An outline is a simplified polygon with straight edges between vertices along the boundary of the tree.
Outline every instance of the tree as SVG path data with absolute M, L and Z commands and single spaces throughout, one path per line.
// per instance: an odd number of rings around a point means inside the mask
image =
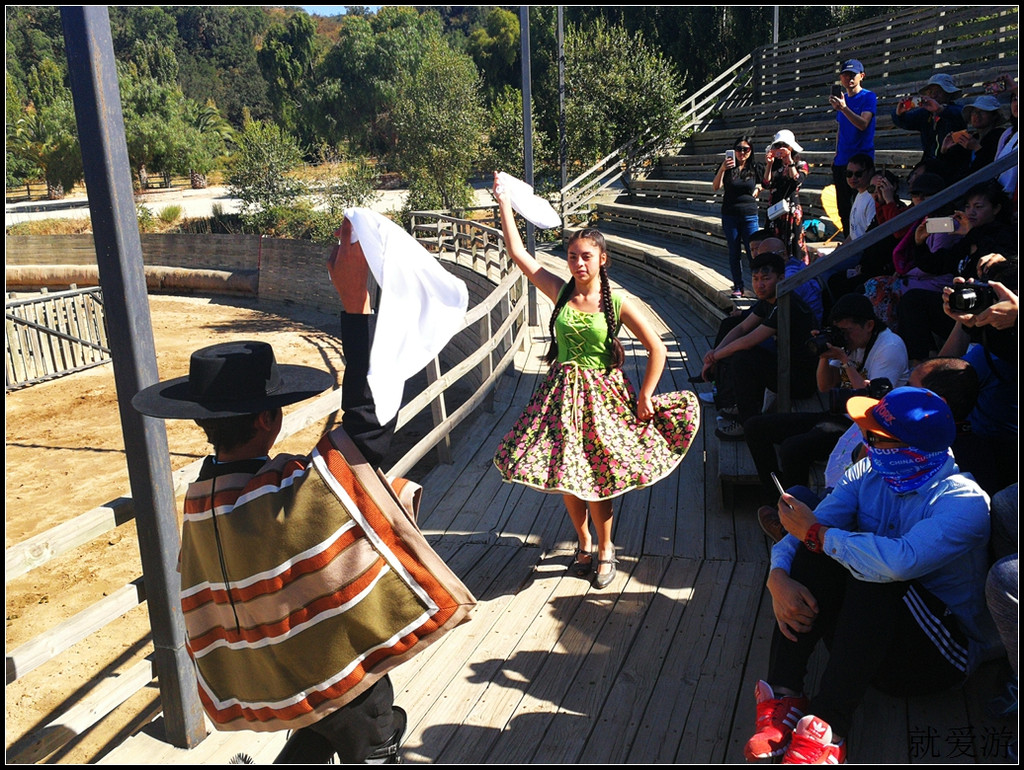
M 77 137 L 76 121 L 72 101 L 69 94 L 66 99 L 55 99 L 48 107 L 37 109 L 31 105 L 26 109 L 26 114 L 16 122 L 13 136 L 9 136 L 8 147 L 14 154 L 39 172 L 47 183 L 47 198 L 51 200 L 61 199 L 83 176 L 81 152 Z
M 487 168 L 495 170 L 503 170 L 515 176 L 521 176 L 525 167 L 525 155 L 522 104 L 522 92 L 507 85 L 504 90 L 498 95 L 489 111 Z M 534 131 L 533 152 L 535 179 L 539 180 L 546 176 L 554 176 L 557 172 L 554 158 L 548 150 L 549 143 L 545 140 L 543 132 Z
M 469 33 L 466 45 L 467 52 L 471 55 L 482 76 L 485 90 L 491 99 L 495 98 L 509 85 L 518 81 L 519 72 L 517 68 L 520 58 L 520 37 L 519 20 L 516 14 L 502 8 L 493 8 L 488 15 L 484 25 L 473 28 Z
M 269 87 L 268 95 L 274 107 L 274 113 L 278 123 L 286 130 L 296 135 L 303 133 L 303 121 L 301 117 L 310 89 L 316 90 L 313 75 L 316 52 L 316 27 L 312 19 L 304 13 L 292 13 L 283 24 L 274 24 L 266 33 L 262 46 L 257 53 L 257 61 Z
M 236 138 L 237 148 L 233 155 L 228 180 L 231 195 L 240 199 L 242 215 L 249 215 L 267 211 L 278 206 L 288 206 L 294 204 L 304 192 L 304 185 L 289 174 L 302 164 L 302 153 L 295 139 L 274 124 L 263 121 L 248 120 Z
M 584 28 L 570 25 L 566 35 L 566 135 L 569 158 L 587 165 L 631 140 L 668 139 L 677 131 L 678 104 L 682 101 L 681 82 L 673 65 L 638 34 L 630 34 L 622 26 L 611 26 L 599 20 Z M 627 160 L 627 172 L 631 172 L 633 165 L 644 160 L 644 156 L 629 156 Z
M 465 207 L 471 203 L 472 195 L 467 181 L 482 144 L 485 116 L 480 100 L 479 78 L 471 57 L 453 51 L 442 39 L 434 36 L 417 70 L 403 73 L 399 83 L 399 97 L 393 105 L 392 120 L 397 142 L 392 154 L 398 168 L 412 180 L 414 190 L 429 206 L 433 201 L 447 209 Z

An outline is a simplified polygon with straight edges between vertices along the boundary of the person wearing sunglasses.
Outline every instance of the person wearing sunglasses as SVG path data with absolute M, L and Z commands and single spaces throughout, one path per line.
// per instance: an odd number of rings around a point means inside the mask
M 748 266 L 752 257 L 749 237 L 759 229 L 758 212 L 758 198 L 761 188 L 762 167 L 753 158 L 751 138 L 743 135 L 735 141 L 732 151 L 726 153 L 713 181 L 713 191 L 723 190 L 721 213 L 722 228 L 728 244 L 732 287 L 731 296 L 736 299 L 743 297 L 744 287 L 742 264 L 742 252 L 746 253 Z
M 781 495 L 777 511 L 787 535 L 773 547 L 768 584 L 777 625 L 773 633 L 766 678 L 756 684 L 757 727 L 744 748 L 748 760 L 784 755 L 783 763 L 841 763 L 845 760 L 852 719 L 869 686 L 897 696 L 937 693 L 961 685 L 981 661 L 998 650 L 998 634 L 986 610 L 984 590 L 988 567 L 989 499 L 973 479 L 960 473 L 950 448 L 957 434 L 955 420 L 947 401 L 925 388 L 901 387 L 878 399 L 858 395 L 847 402 L 847 412 L 860 428 L 867 446 L 867 457 L 849 469 L 830 494 L 814 508 L 786 491 Z M 828 661 L 815 694 L 809 698 L 804 688 L 808 662 L 819 641 L 828 640 Z

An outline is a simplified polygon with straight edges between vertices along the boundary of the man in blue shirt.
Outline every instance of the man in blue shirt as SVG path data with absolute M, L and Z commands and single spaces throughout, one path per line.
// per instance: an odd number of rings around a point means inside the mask
M 837 206 L 841 219 L 844 236 L 849 235 L 849 214 L 854 194 L 847 184 L 846 167 L 848 160 L 857 154 L 865 154 L 873 160 L 877 105 L 877 99 L 874 93 L 862 87 L 861 83 L 865 76 L 864 66 L 859 60 L 851 59 L 843 64 L 840 79 L 844 93 L 830 97 L 830 104 L 837 114 L 836 118 L 838 126 L 837 147 L 832 167 L 834 184 L 836 189 Z
M 973 480 L 960 474 L 950 450 L 957 431 L 951 410 L 943 399 L 924 388 L 902 387 L 881 398 L 851 397 L 846 409 L 863 432 L 869 455 L 851 468 L 832 491 L 814 510 L 786 492 L 780 497 L 779 517 L 788 535 L 774 546 L 768 582 L 777 624 L 772 641 L 768 678 L 756 685 L 758 729 L 745 747 L 748 760 L 786 754 L 785 763 L 833 763 L 845 761 L 845 741 L 854 713 L 870 684 L 891 694 L 927 694 L 961 684 L 977 662 L 992 650 L 997 638 L 985 609 L 984 586 L 988 566 L 989 498 Z M 809 700 L 803 693 L 807 663 L 819 640 L 830 641 L 829 659 L 817 694 Z

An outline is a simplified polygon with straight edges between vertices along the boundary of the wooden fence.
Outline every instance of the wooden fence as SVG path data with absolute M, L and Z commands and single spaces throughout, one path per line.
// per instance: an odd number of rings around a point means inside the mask
M 386 472 L 390 476 L 404 475 L 433 448 L 443 462 L 448 455 L 448 438 L 452 430 L 478 407 L 487 408 L 497 380 L 512 363 L 528 332 L 526 278 L 508 259 L 500 231 L 478 223 L 435 214 L 415 214 L 420 241 L 445 261 L 460 265 L 459 275 L 477 276 L 471 295 L 484 298 L 467 311 L 462 329 L 437 359 L 427 366 L 427 387 L 410 398 L 397 415 L 399 431 L 423 410 L 430 408 L 434 427 Z M 90 728 L 140 690 L 151 685 L 154 675 L 151 656 L 121 675 L 101 682 L 85 697 L 50 722 L 14 742 L 8 752 L 7 761 L 20 763 L 39 762 Z M 43 632 L 6 655 L 6 684 L 16 681 L 86 639 L 147 599 L 143 575 L 58 625 Z M 5 550 L 5 583 L 63 557 L 75 548 L 135 518 L 133 502 L 128 493 Z M 338 392 L 332 391 L 287 412 L 280 436 L 282 440 L 338 411 Z M 178 496 L 197 475 L 202 459 L 174 472 L 172 482 Z M 474 387 L 459 389 L 460 396 L 452 398 L 453 386 L 465 379 Z
M 42 292 L 39 296 L 23 299 L 6 299 L 5 308 L 5 387 L 8 391 L 96 366 L 111 360 L 104 319 L 102 297 L 98 287 L 52 293 Z

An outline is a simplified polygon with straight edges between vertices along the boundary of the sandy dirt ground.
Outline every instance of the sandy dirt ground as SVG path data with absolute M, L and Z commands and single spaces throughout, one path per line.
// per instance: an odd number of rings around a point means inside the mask
M 5 548 L 130 491 L 111 364 L 9 393 L 5 399 L 6 441 Z M 153 296 L 150 302 L 160 379 L 187 374 L 189 354 L 198 347 L 229 339 L 252 338 L 272 341 L 280 361 L 326 367 L 339 374 L 343 368 L 336 316 L 280 307 L 272 308 L 246 300 Z M 87 697 L 102 680 L 117 676 L 152 652 L 146 607 L 140 607 L 6 687 L 5 738 L 8 762 L 20 755 L 35 732 L 56 719 L 63 709 Z M 8 653 L 141 575 L 135 526 L 131 521 L 6 585 L 6 648 Z M 155 688 L 147 688 L 119 708 L 88 733 L 48 758 L 51 763 L 91 763 L 153 715 L 159 697 Z M 173 421 L 166 424 L 172 469 L 177 469 L 208 453 L 203 432 L 191 422 Z M 277 445 L 280 451 L 307 452 L 327 425 L 320 423 Z

